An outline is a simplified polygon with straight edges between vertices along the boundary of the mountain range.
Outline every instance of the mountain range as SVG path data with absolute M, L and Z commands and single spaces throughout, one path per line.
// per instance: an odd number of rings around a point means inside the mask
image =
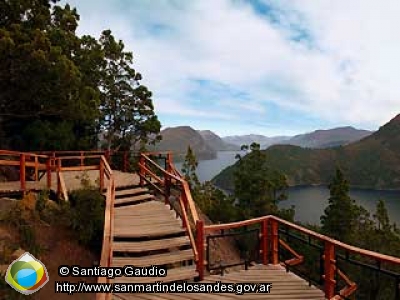
M 361 130 L 348 126 L 346 127 L 341 127 L 325 130 L 318 130 L 308 133 L 297 135 L 292 137 L 288 136 L 281 136 L 269 137 L 261 135 L 254 135 L 254 134 L 238 136 L 229 136 L 221 138 L 226 142 L 237 145 L 250 144 L 254 141 L 261 145 L 261 149 L 265 149 L 272 145 L 281 144 L 287 144 L 294 145 L 306 148 L 329 148 L 348 144 L 352 142 L 357 141 L 373 133 L 373 131 Z
M 391 120 L 391 121 L 379 128 L 379 130 L 365 137 L 358 141 L 342 146 L 324 149 L 315 149 L 307 148 L 291 145 L 274 145 L 265 150 L 266 156 L 266 161 L 259 163 L 265 163 L 271 168 L 281 171 L 286 175 L 289 185 L 304 185 L 327 184 L 331 181 L 335 168 L 340 167 L 343 171 L 351 186 L 363 188 L 386 189 L 400 189 L 400 114 Z M 236 164 L 225 169 L 213 179 L 214 183 L 218 186 L 224 189 L 233 189 L 233 177 L 234 171 L 237 166 Z
M 196 130 L 189 126 L 180 126 L 176 127 L 169 127 L 162 130 L 161 133 L 162 138 L 161 142 L 154 146 L 152 150 L 163 151 L 173 151 L 177 160 L 182 160 L 187 151 L 187 147 L 190 145 L 199 160 L 215 159 L 218 151 L 236 151 L 240 150 L 241 145 L 248 145 L 254 142 L 260 143 L 262 149 L 278 144 L 292 144 L 307 148 L 324 148 L 341 145 L 345 145 L 370 135 L 372 132 L 364 130 L 359 130 L 352 127 L 343 127 L 326 130 L 320 130 L 292 137 L 286 136 L 281 136 L 269 137 L 255 134 L 221 137 L 209 130 Z

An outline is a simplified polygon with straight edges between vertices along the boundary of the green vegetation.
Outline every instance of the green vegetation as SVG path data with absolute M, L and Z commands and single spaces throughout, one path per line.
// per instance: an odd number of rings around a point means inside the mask
M 195 202 L 199 207 L 203 213 L 207 215 L 213 222 L 229 222 L 237 219 L 237 212 L 234 205 L 234 198 L 227 195 L 217 188 L 210 182 L 206 182 L 202 184 L 199 181 L 196 173 L 196 169 L 198 164 L 196 157 L 190 146 L 188 146 L 187 153 L 182 168 L 182 173 L 190 185 L 192 195 Z
M 73 191 L 70 195 L 71 209 L 71 228 L 77 233 L 79 242 L 87 246 L 94 251 L 100 254 L 102 242 L 103 242 L 104 220 L 104 214 L 105 204 L 104 197 L 97 188 L 82 188 L 82 189 Z
M 322 232 L 329 236 L 347 243 L 349 243 L 353 240 L 353 236 L 356 226 L 358 208 L 353 199 L 348 195 L 349 191 L 349 184 L 345 179 L 341 170 L 337 169 L 333 182 L 329 185 L 330 193 L 329 204 L 326 208 L 322 217 L 321 215 Z
M 288 145 L 279 145 L 273 146 L 261 152 L 265 153 L 259 166 L 266 165 L 272 169 L 279 170 L 286 175 L 287 181 L 290 186 L 295 185 L 328 184 L 337 166 L 339 166 L 352 186 L 364 188 L 395 189 L 400 189 L 400 154 L 398 150 L 400 146 L 400 115 L 388 123 L 380 128 L 377 132 L 355 143 L 330 149 L 309 149 Z M 212 180 L 218 186 L 226 190 L 234 190 L 234 171 L 239 168 L 239 161 L 236 164 L 225 169 Z
M 33 1 L 29 0 L 1 1 L 0 34 L 0 105 L 2 109 L 0 115 L 1 140 L 0 147 L 26 151 L 33 150 L 81 150 L 97 148 L 98 134 L 102 133 L 105 139 L 104 147 L 128 150 L 132 145 L 148 143 L 150 135 L 154 141 L 159 139 L 160 123 L 155 115 L 151 97 L 152 93 L 140 83 L 142 75 L 132 68 L 133 57 L 132 53 L 125 51 L 123 42 L 115 39 L 110 30 L 104 30 L 99 39 L 86 35 L 80 37 L 76 34 L 79 18 L 78 12 L 67 4 L 63 6 L 57 5 L 58 0 Z
M 249 146 L 243 146 L 242 151 L 250 148 L 251 152 L 243 158 L 238 155 L 238 159 L 237 168 L 234 173 L 234 194 L 238 201 L 238 207 L 241 219 L 248 219 L 253 217 L 257 217 L 270 214 L 278 214 L 278 209 L 277 205 L 278 201 L 286 199 L 285 191 L 287 187 L 286 178 L 282 174 L 265 164 L 260 165 L 260 161 L 265 161 L 265 155 L 260 149 L 260 144 L 254 143 Z

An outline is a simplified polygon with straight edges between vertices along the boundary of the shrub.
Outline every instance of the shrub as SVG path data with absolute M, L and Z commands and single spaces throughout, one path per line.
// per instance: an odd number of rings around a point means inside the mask
M 90 189 L 85 188 L 73 191 L 70 195 L 71 211 L 71 224 L 73 229 L 78 235 L 78 239 L 81 243 L 90 247 L 94 251 L 100 253 L 102 244 L 104 225 L 104 218 L 105 204 L 104 197 L 98 189 L 88 188 Z

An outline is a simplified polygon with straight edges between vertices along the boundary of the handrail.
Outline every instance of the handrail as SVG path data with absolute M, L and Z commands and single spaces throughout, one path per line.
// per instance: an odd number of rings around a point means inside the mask
M 114 220 L 113 215 L 115 195 L 115 181 L 112 169 L 111 168 L 104 156 L 101 156 L 100 165 L 100 170 L 104 170 L 104 174 L 109 181 L 107 189 L 105 210 L 104 227 L 102 249 L 100 262 L 100 266 L 105 267 L 111 267 L 111 260 L 113 249 L 112 239 L 113 235 L 114 227 Z M 107 300 L 111 299 L 112 295 L 111 293 L 106 294 L 96 293 L 96 300 Z M 111 281 L 106 277 L 98 277 L 98 283 L 108 283 Z
M 209 225 L 203 226 L 203 237 L 206 233 L 243 227 L 251 225 L 259 224 L 263 226 L 262 236 L 261 251 L 263 254 L 263 263 L 266 264 L 269 262 L 268 257 L 268 249 L 272 248 L 272 258 L 271 262 L 274 264 L 279 264 L 278 253 L 278 245 L 280 244 L 296 257 L 285 262 L 287 265 L 288 261 L 291 265 L 301 263 L 304 258 L 292 249 L 283 241 L 279 239 L 278 232 L 278 226 L 282 225 L 318 240 L 324 244 L 324 254 L 322 257 L 324 261 L 324 275 L 323 273 L 325 296 L 329 299 L 339 299 L 341 295 L 347 297 L 357 290 L 357 283 L 352 281 L 344 274 L 342 270 L 337 269 L 335 255 L 336 248 L 354 254 L 369 258 L 381 263 L 389 263 L 400 267 L 400 258 L 375 252 L 350 245 L 290 222 L 282 219 L 273 215 L 269 215 L 247 220 L 223 224 Z M 336 296 L 334 290 L 336 283 L 334 276 L 335 269 L 337 270 L 339 277 L 343 279 L 347 286 L 340 291 Z M 268 233 L 267 226 L 271 228 L 272 233 Z
M 194 255 L 196 265 L 199 260 L 199 249 L 197 249 L 196 243 L 189 220 L 188 211 L 192 217 L 194 226 L 200 220 L 190 191 L 189 185 L 179 172 L 174 172 L 175 167 L 173 166 L 170 152 L 148 152 L 146 153 L 141 153 L 139 165 L 141 182 L 145 180 L 154 186 L 157 190 L 161 191 L 159 187 L 155 185 L 150 181 L 146 179 L 146 175 L 148 175 L 155 180 L 159 182 L 163 186 L 164 190 L 161 190 L 166 199 L 167 204 L 169 201 L 170 191 L 171 185 L 180 188 L 181 192 L 178 202 L 182 212 L 181 215 L 184 226 L 188 234 Z M 168 170 L 165 170 L 149 157 L 152 155 L 167 155 L 167 166 Z M 164 180 L 163 180 L 147 167 L 146 162 L 161 172 Z M 172 182 L 173 179 L 176 183 Z
M 242 221 L 234 222 L 222 224 L 210 225 L 204 225 L 205 232 L 209 232 L 214 231 L 230 229 L 256 224 L 266 220 L 274 220 L 281 224 L 285 225 L 292 229 L 296 230 L 302 233 L 323 241 L 325 241 L 350 252 L 371 258 L 378 259 L 382 262 L 392 263 L 400 265 L 400 258 L 383 254 L 353 246 L 347 244 L 308 229 L 301 226 L 282 219 L 273 215 L 270 215 Z

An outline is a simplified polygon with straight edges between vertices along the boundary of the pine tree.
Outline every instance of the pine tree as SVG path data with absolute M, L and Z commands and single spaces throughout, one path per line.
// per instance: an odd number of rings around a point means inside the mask
M 321 216 L 322 231 L 326 234 L 332 237 L 348 243 L 352 243 L 352 238 L 355 230 L 358 217 L 359 208 L 356 205 L 354 200 L 349 197 L 349 183 L 344 177 L 342 171 L 338 168 L 332 182 L 329 186 L 330 193 L 329 204 L 325 210 L 323 216 Z
M 265 152 L 260 150 L 260 145 L 256 143 L 252 143 L 250 147 L 246 146 L 242 146 L 242 150 L 250 149 L 252 151 L 244 157 L 237 156 L 238 160 L 238 167 L 234 174 L 234 194 L 238 201 L 239 210 L 243 219 L 278 213 L 277 202 L 286 198 L 285 191 L 287 187 L 286 177 L 279 172 L 270 168 L 265 164 L 266 158 Z
M 217 188 L 209 181 L 202 183 L 200 183 L 196 173 L 198 162 L 195 155 L 190 146 L 188 146 L 187 153 L 182 168 L 182 172 L 185 178 L 185 180 L 189 182 L 193 199 L 200 208 L 202 212 L 208 216 L 213 222 L 230 222 L 236 220 L 236 210 L 234 204 L 234 198 L 226 195 L 226 194 Z
M 378 228 L 378 230 L 386 231 L 390 231 L 391 227 L 389 218 L 387 210 L 385 206 L 385 202 L 381 199 L 380 198 L 377 204 L 376 211 L 377 212 L 373 216 L 377 224 Z
M 192 190 L 192 191 L 196 189 L 200 184 L 200 183 L 197 176 L 196 171 L 198 164 L 197 158 L 196 157 L 192 149 L 189 144 L 187 151 L 187 152 L 181 169 L 185 179 L 189 184 Z

